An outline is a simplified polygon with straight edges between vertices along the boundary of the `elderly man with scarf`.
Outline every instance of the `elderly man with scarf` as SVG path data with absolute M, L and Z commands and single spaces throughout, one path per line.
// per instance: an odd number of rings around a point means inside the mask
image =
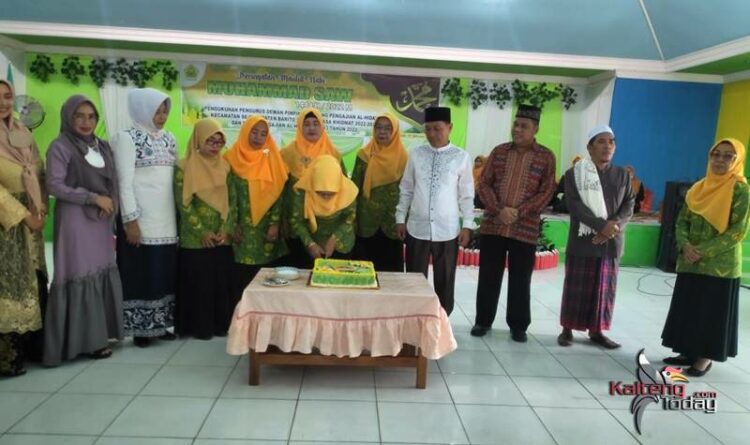
M 615 152 L 615 136 L 610 126 L 602 125 L 591 130 L 587 147 L 591 159 L 583 159 L 565 173 L 564 177 L 566 194 L 565 198 L 570 214 L 570 227 L 566 253 L 565 276 L 560 317 L 563 330 L 558 337 L 558 343 L 562 346 L 571 346 L 573 339 L 572 330 L 588 330 L 591 341 L 608 349 L 614 349 L 620 346 L 602 333 L 610 328 L 614 306 L 619 259 L 622 255 L 624 226 L 632 215 L 635 199 L 631 186 L 630 175 L 625 168 L 612 165 L 612 159 Z

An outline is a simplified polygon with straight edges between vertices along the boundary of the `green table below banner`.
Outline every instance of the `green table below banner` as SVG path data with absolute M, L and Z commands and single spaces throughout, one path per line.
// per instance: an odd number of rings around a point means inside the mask
M 626 227 L 625 234 L 624 251 L 619 265 L 626 266 L 651 267 L 656 266 L 656 260 L 660 229 L 660 223 L 653 221 L 631 221 Z M 544 234 L 556 247 L 560 253 L 560 262 L 564 261 L 570 222 L 568 215 L 542 215 L 545 219 Z

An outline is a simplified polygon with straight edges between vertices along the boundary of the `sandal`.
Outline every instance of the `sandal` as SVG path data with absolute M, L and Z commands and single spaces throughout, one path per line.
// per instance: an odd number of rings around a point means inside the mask
M 0 376 L 3 377 L 9 377 L 7 378 L 18 377 L 24 375 L 28 372 L 25 368 L 17 368 L 8 371 L 4 371 L 0 372 Z
M 681 355 L 671 357 L 667 357 L 662 360 L 662 362 L 668 365 L 675 366 L 691 366 L 695 361 Z
M 697 369 L 693 366 L 691 366 L 687 369 L 686 373 L 691 376 L 694 377 L 701 377 L 703 376 L 711 369 L 713 361 L 712 361 L 708 363 L 708 365 L 702 370 Z
M 159 339 L 169 341 L 173 341 L 177 339 L 176 335 L 168 331 L 167 331 L 159 337 Z
M 151 339 L 148 337 L 139 337 L 137 336 L 132 339 L 134 343 L 137 347 L 144 348 L 150 345 Z
M 572 333 L 564 332 L 562 332 L 557 338 L 557 342 L 560 346 L 567 347 L 572 345 L 573 341 L 573 337 Z
M 89 357 L 96 360 L 102 359 L 106 359 L 112 356 L 113 351 L 109 347 L 105 347 L 95 351 L 92 353 L 88 354 Z
M 606 349 L 616 349 L 622 346 L 621 345 L 613 341 L 604 335 L 602 334 L 597 334 L 589 337 L 592 342 L 598 344 Z

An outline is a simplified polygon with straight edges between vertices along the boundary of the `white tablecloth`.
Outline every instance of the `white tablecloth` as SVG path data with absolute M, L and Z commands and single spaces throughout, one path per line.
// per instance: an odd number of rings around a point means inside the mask
M 396 356 L 404 343 L 420 347 L 422 355 L 430 359 L 437 359 L 456 349 L 457 345 L 447 316 L 434 292 L 423 275 L 415 273 L 378 272 L 380 288 L 366 290 L 307 287 L 308 271 L 303 271 L 302 277 L 283 287 L 267 287 L 261 284 L 272 273 L 272 269 L 262 269 L 246 289 L 241 300 L 236 307 L 228 335 L 227 353 L 234 355 L 244 355 L 251 349 L 264 353 L 270 344 L 286 352 L 311 353 L 314 348 L 324 355 L 356 357 L 367 351 L 373 356 Z

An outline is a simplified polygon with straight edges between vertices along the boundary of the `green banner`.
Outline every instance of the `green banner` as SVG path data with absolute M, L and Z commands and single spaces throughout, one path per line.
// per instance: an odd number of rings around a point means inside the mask
M 357 150 L 370 139 L 375 116 L 388 111 L 400 120 L 401 133 L 405 146 L 410 147 L 424 143 L 423 128 L 424 109 L 439 104 L 440 78 L 279 68 L 194 63 L 183 63 L 180 68 L 183 97 L 181 122 L 184 127 L 191 127 L 199 118 L 212 117 L 222 122 L 231 140 L 235 138 L 243 121 L 251 114 L 262 114 L 269 122 L 272 134 L 282 147 L 295 137 L 296 118 L 300 110 L 306 107 L 315 107 L 321 111 L 325 119 L 328 133 L 344 157 L 347 167 L 351 168 Z

